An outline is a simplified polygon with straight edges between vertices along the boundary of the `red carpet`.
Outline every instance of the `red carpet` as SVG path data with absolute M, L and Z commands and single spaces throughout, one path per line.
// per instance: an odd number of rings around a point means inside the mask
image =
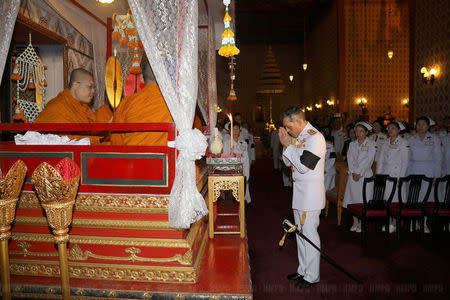
M 450 237 L 448 233 L 442 234 L 438 240 L 434 240 L 430 235 L 425 235 L 425 240 L 421 243 L 415 233 L 403 233 L 400 243 L 396 241 L 396 236 L 392 233 L 389 247 L 386 243 L 385 235 L 375 230 L 375 226 L 368 225 L 367 248 L 364 252 L 360 245 L 360 234 L 348 232 L 349 222 L 348 216 L 344 214 L 342 226 L 336 226 L 336 208 L 331 204 L 329 217 L 321 219 L 319 230 L 323 250 L 337 262 L 356 277 L 363 281 L 362 285 L 357 284 L 322 258 L 321 263 L 321 282 L 307 290 L 296 290 L 293 282 L 286 280 L 286 275 L 295 272 L 298 264 L 296 252 L 296 243 L 294 237 L 287 238 L 283 249 L 279 249 L 278 243 L 282 235 L 282 221 L 286 218 L 293 220 L 291 208 L 291 191 L 282 188 L 281 174 L 272 172 L 272 160 L 257 160 L 252 170 L 252 204 L 247 209 L 247 225 L 251 275 L 255 300 L 272 299 L 440 299 L 448 299 L 450 280 Z

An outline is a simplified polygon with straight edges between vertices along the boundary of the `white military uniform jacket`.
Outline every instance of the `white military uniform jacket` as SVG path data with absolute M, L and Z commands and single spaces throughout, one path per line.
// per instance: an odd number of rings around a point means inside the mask
M 324 167 L 325 165 L 326 143 L 323 135 L 308 122 L 297 138 L 293 139 L 293 143 L 286 148 L 283 152 L 283 160 L 287 167 L 291 167 L 294 185 L 293 190 L 293 199 L 292 208 L 301 211 L 307 211 L 320 210 L 325 207 Z
M 379 132 L 370 136 L 369 139 L 373 140 L 375 142 L 376 148 L 375 161 L 378 162 L 379 157 L 381 149 L 384 143 L 388 138 L 387 135 L 381 132 Z
M 334 138 L 334 146 L 337 153 L 341 154 L 344 146 L 344 142 L 346 138 L 346 134 L 341 130 L 335 130 L 331 132 L 331 134 Z
M 248 151 L 248 145 L 246 141 L 244 140 L 242 136 L 239 136 L 238 141 L 234 141 L 233 146 L 234 150 L 234 154 L 242 154 L 243 172 L 244 176 L 247 177 L 247 181 L 249 179 L 250 173 L 250 169 Z M 223 153 L 226 154 L 230 153 L 230 140 L 229 136 L 225 139 L 223 143 Z
M 349 171 L 349 175 L 344 196 L 343 205 L 345 208 L 349 204 L 358 203 L 362 203 L 362 194 L 364 177 L 370 177 L 373 175 L 372 166 L 376 152 L 375 143 L 367 137 L 359 146 L 358 139 L 350 143 L 347 155 L 347 159 Z M 352 178 L 352 173 L 358 174 L 362 176 L 357 182 Z M 367 195 L 371 195 L 370 186 L 367 191 Z
M 448 175 L 450 175 L 450 134 L 447 134 L 446 136 L 442 138 L 443 147 L 444 153 L 444 161 L 445 161 L 444 165 L 443 176 Z
M 418 134 L 416 134 L 409 139 L 410 152 L 409 156 L 408 169 L 407 174 L 410 175 L 415 174 L 424 175 L 431 178 L 436 177 L 440 177 L 442 169 L 442 157 L 441 140 L 436 136 L 427 131 L 425 138 L 421 141 Z
M 336 172 L 335 167 L 336 154 L 333 143 L 327 142 L 326 143 L 326 147 L 325 168 L 325 188 L 327 192 L 335 187 L 335 176 Z
M 377 165 L 377 174 L 382 174 L 397 178 L 404 177 L 406 176 L 407 169 L 409 156 L 409 148 L 408 141 L 398 136 L 395 141 L 391 143 L 389 138 L 385 140 L 380 151 L 379 158 Z

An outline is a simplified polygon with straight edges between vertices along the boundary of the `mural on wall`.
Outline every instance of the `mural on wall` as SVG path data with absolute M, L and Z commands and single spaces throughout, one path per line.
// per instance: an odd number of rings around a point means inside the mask
M 444 117 L 450 115 L 450 80 L 448 72 L 450 68 L 449 60 L 450 56 L 450 51 L 448 35 L 449 31 L 445 24 L 448 24 L 448 17 L 450 12 L 450 8 L 448 0 L 435 0 L 431 1 L 423 0 L 416 0 L 415 34 L 415 68 L 414 72 L 415 78 L 415 116 L 427 115 L 439 123 L 440 123 Z M 424 82 L 423 77 L 419 70 L 423 67 L 429 69 L 434 68 L 438 71 L 434 84 Z
M 362 108 L 356 103 L 356 99 L 364 97 L 367 101 L 368 120 L 372 121 L 380 116 L 392 116 L 399 120 L 408 120 L 408 109 L 401 101 L 409 98 L 409 19 L 408 2 L 404 0 L 398 1 L 354 1 L 346 0 L 344 4 L 345 42 L 345 84 L 345 110 L 349 115 L 349 121 L 354 121 L 362 115 Z M 388 57 L 388 51 L 392 51 L 392 57 Z

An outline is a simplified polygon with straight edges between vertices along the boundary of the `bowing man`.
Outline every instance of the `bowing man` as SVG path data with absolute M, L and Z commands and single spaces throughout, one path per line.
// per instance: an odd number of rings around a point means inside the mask
M 318 247 L 320 247 L 320 238 L 317 229 L 320 222 L 319 216 L 321 211 L 325 206 L 324 168 L 325 164 L 326 144 L 325 140 L 322 134 L 305 119 L 305 114 L 301 111 L 300 107 L 294 106 L 284 111 L 281 117 L 284 127 L 280 127 L 279 132 L 280 142 L 283 147 L 282 159 L 285 164 L 292 169 L 293 185 L 293 197 L 292 206 L 294 215 L 295 223 L 302 231 L 304 235 L 308 238 Z M 320 253 L 308 243 L 297 235 L 297 248 L 299 264 L 296 272 L 287 276 L 288 280 L 296 280 L 295 288 L 302 289 L 311 287 L 311 285 L 320 281 Z

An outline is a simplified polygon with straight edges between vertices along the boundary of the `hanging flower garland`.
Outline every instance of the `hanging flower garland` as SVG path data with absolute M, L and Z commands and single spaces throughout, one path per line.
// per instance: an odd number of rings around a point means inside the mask
M 43 65 L 41 60 L 38 55 L 37 55 L 31 42 L 31 33 L 29 36 L 29 44 L 25 50 L 17 57 L 11 57 L 14 62 L 13 71 L 11 75 L 11 80 L 17 81 L 16 92 L 16 97 L 12 98 L 16 102 L 15 111 L 13 118 L 17 120 L 21 120 L 26 123 L 34 121 L 42 110 L 44 106 L 43 98 L 45 94 L 45 88 L 47 84 L 45 71 L 48 67 Z M 28 90 L 36 90 L 35 102 L 27 101 L 20 98 L 20 94 Z
M 219 50 L 219 55 L 223 56 L 224 57 L 228 57 L 238 55 L 240 51 L 239 50 L 235 45 L 235 41 L 234 34 L 231 29 L 230 26 L 231 18 L 228 12 L 228 5 L 230 4 L 230 0 L 223 0 L 223 3 L 226 7 L 226 12 L 224 17 L 224 21 L 225 29 L 222 35 L 222 46 Z
M 118 39 L 120 44 L 126 45 L 131 49 L 133 49 L 133 54 L 132 63 L 129 72 L 136 75 L 141 74 L 142 70 L 140 64 L 140 54 L 139 49 L 143 49 L 143 45 L 138 36 L 136 27 L 131 14 L 131 10 L 129 9 L 126 15 L 118 15 L 114 13 L 112 18 L 114 23 L 114 26 L 112 34 L 112 39 Z

